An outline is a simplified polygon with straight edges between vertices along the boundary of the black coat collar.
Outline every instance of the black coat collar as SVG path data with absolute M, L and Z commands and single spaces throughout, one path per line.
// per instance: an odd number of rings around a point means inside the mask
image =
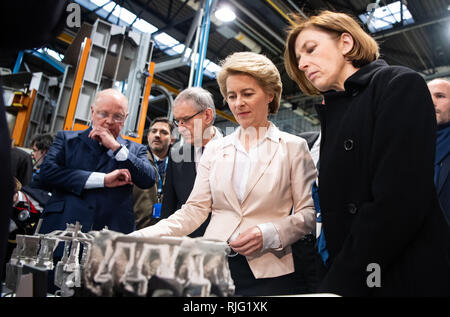
M 362 67 L 345 81 L 344 86 L 345 90 L 351 90 L 355 88 L 364 87 L 368 85 L 372 78 L 374 74 L 378 71 L 380 67 L 385 67 L 389 65 L 382 59 L 378 59 Z
M 344 91 L 338 91 L 330 90 L 324 93 L 324 96 L 326 99 L 335 97 L 352 95 L 355 96 L 361 88 L 367 86 L 376 72 L 382 67 L 389 66 L 383 59 L 378 59 L 364 66 L 357 71 L 348 78 L 344 83 Z
M 344 83 L 344 91 L 338 91 L 330 90 L 323 93 L 325 100 L 325 104 L 315 104 L 316 109 L 320 117 L 320 112 L 326 110 L 326 104 L 327 100 L 331 100 L 335 98 L 352 96 L 356 96 L 362 88 L 368 85 L 374 75 L 380 68 L 390 66 L 382 59 L 378 59 L 362 67 L 356 72 L 348 78 Z

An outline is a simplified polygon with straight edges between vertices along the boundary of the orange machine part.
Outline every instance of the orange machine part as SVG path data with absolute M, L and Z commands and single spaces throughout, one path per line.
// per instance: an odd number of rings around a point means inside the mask
M 35 97 L 37 93 L 36 89 L 32 89 L 30 96 L 25 94 L 19 95 L 14 96 L 13 104 L 20 105 L 23 107 L 19 110 L 17 115 L 16 120 L 12 134 L 12 138 L 14 141 L 14 145 L 22 147 L 23 145 L 27 130 Z
M 76 70 L 76 75 L 71 95 L 67 112 L 66 119 L 64 125 L 64 130 L 72 130 L 75 128 L 80 128 L 79 125 L 75 126 L 73 122 L 77 106 L 79 96 L 82 84 L 82 82 L 86 67 L 88 58 L 92 43 L 92 39 L 86 37 L 82 45 L 82 54 Z

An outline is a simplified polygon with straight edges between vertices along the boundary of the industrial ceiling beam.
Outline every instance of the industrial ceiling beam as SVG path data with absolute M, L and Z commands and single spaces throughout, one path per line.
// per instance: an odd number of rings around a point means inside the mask
M 230 0 L 230 4 L 231 3 L 250 18 L 259 26 L 263 29 L 281 44 L 284 45 L 285 43 L 284 39 L 277 34 L 270 28 L 264 23 L 260 20 L 251 12 L 246 8 L 239 2 L 236 0 Z
M 450 20 L 450 15 L 449 17 L 448 15 L 441 18 L 435 19 L 431 19 L 421 23 L 415 23 L 415 24 L 397 28 L 382 32 L 373 36 L 374 40 L 379 40 L 384 39 L 391 36 L 410 31 L 418 28 L 422 28 L 426 26 L 431 25 L 438 23 L 445 22 L 449 20 Z
M 288 2 L 299 14 L 305 18 L 307 18 L 306 14 L 299 8 L 298 7 L 297 5 L 290 0 L 288 0 Z

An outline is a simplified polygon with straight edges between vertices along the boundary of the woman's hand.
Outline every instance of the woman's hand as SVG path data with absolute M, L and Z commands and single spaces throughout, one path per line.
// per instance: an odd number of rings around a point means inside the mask
M 242 233 L 234 240 L 229 243 L 230 247 L 236 252 L 242 255 L 246 256 L 250 256 L 260 252 L 263 246 L 263 236 L 261 231 L 256 225 Z

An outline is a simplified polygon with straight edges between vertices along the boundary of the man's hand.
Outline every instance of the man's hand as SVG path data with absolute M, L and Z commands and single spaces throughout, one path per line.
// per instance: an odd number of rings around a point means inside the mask
M 263 246 L 263 238 L 261 230 L 256 226 L 247 230 L 239 235 L 236 239 L 229 243 L 230 247 L 236 252 L 241 254 L 245 256 L 250 256 L 260 252 Z
M 120 146 L 120 144 L 109 130 L 103 127 L 99 126 L 95 127 L 91 127 L 93 128 L 89 134 L 89 138 L 90 138 L 102 143 L 103 146 L 114 151 L 118 149 Z
M 123 185 L 133 184 L 132 182 L 131 175 L 128 169 L 117 169 L 105 175 L 104 182 L 104 186 L 106 187 L 110 187 L 110 188 L 114 187 L 125 186 Z

